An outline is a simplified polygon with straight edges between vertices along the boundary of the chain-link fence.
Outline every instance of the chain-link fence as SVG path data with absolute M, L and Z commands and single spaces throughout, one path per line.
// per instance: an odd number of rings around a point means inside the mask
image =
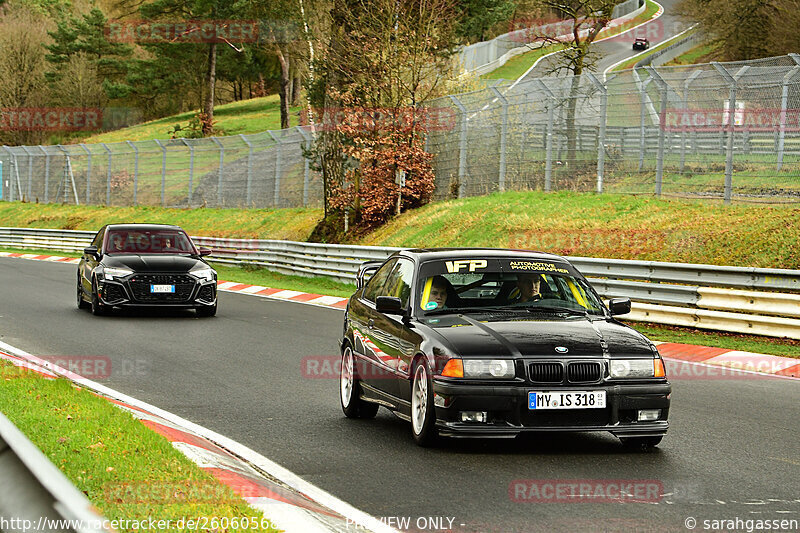
M 746 62 L 638 69 L 611 75 L 604 83 L 593 75 L 529 80 L 512 86 L 507 84 L 428 102 L 433 115 L 448 118 L 429 131 L 425 147 L 435 155 L 436 199 L 480 195 L 503 190 L 566 190 L 720 198 L 765 202 L 800 201 L 800 55 L 791 55 Z M 1 199 L 80 204 L 280 208 L 322 205 L 322 181 L 303 154 L 314 140 L 308 128 L 293 129 L 227 137 L 52 146 L 5 146 L 0 149 Z
M 302 155 L 313 141 L 308 129 L 298 128 L 254 134 L 200 139 L 179 139 L 49 146 L 4 146 L 0 151 L 3 199 L 83 204 L 128 205 L 158 205 L 168 207 L 244 207 L 265 208 L 319 206 L 322 201 L 321 177 L 309 168 L 309 160 Z
M 506 190 L 567 190 L 679 195 L 761 201 L 797 201 L 800 195 L 800 56 L 793 55 L 752 61 L 638 69 L 610 75 L 605 83 L 589 73 L 578 77 L 536 79 L 513 85 L 506 84 L 430 102 L 430 106 L 449 106 L 457 118 L 453 129 L 429 133 L 426 149 L 436 154 L 437 198 L 471 196 Z

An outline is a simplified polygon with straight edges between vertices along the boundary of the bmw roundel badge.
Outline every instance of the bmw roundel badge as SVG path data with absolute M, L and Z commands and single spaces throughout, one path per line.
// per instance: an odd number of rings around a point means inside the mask
M 556 346 L 555 349 L 556 352 L 559 353 L 563 354 L 568 352 L 568 348 L 563 346 Z

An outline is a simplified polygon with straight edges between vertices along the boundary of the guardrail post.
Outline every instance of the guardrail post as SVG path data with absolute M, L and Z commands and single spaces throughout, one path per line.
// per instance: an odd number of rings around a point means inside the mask
M 654 78 L 649 78 L 643 82 L 641 82 L 635 69 L 634 70 L 634 74 L 640 93 L 640 138 L 638 171 L 642 171 L 646 149 L 646 126 L 645 121 L 646 111 L 646 102 L 647 98 L 646 91 L 647 87 Z
M 88 205 L 90 202 L 90 194 L 92 167 L 92 153 L 85 144 L 81 143 L 80 145 L 87 154 L 87 170 L 85 199 L 85 203 Z
M 242 140 L 248 147 L 247 171 L 246 184 L 246 201 L 245 205 L 249 208 L 251 205 L 251 193 L 252 171 L 252 167 L 253 149 L 252 145 L 243 134 L 238 135 Z
M 303 194 L 303 205 L 305 208 L 308 204 L 308 200 L 310 177 L 310 163 L 308 158 L 304 156 L 303 158 L 304 162 L 304 171 Z M 296 128 L 305 141 L 309 143 L 309 147 L 305 149 L 310 149 L 310 143 L 312 138 L 301 126 L 297 126 Z M 426 136 L 426 152 L 427 150 L 427 134 Z
M 42 145 L 38 145 L 39 149 L 43 152 L 45 159 L 45 172 L 44 195 L 44 203 L 49 203 L 49 180 L 50 164 L 49 155 Z
M 789 56 L 799 65 L 794 67 L 784 76 L 782 86 L 780 121 L 777 154 L 777 170 L 780 171 L 783 164 L 785 138 L 786 116 L 788 105 L 788 86 L 793 78 L 800 72 L 800 55 L 790 52 Z
M 660 103 L 659 124 L 658 147 L 656 173 L 655 194 L 660 197 L 662 191 L 663 173 L 665 134 L 665 126 L 668 85 L 652 66 L 646 66 L 647 70 L 658 85 L 660 90 Z
M 603 189 L 604 171 L 605 139 L 606 134 L 607 110 L 607 106 L 608 94 L 606 86 L 595 76 L 590 71 L 586 71 L 586 74 L 589 79 L 601 93 L 601 102 L 600 119 L 598 137 L 598 150 L 597 173 L 597 193 L 602 193 Z
M 691 73 L 688 78 L 684 81 L 683 92 L 683 108 L 685 113 L 688 113 L 688 98 L 690 85 L 696 78 L 702 74 L 703 70 L 699 69 Z M 680 173 L 684 172 L 685 163 L 686 141 L 686 126 L 681 127 L 681 139 L 680 162 Z
M 189 184 L 188 187 L 188 207 L 192 208 L 193 196 L 193 184 L 194 162 L 194 146 L 188 142 L 185 138 L 181 138 L 181 141 L 189 148 L 190 154 Z
M 499 164 L 498 187 L 499 191 L 505 191 L 506 165 L 507 134 L 508 124 L 508 101 L 500 91 L 495 87 L 491 87 L 490 89 L 501 102 L 502 107 L 501 118 L 500 144 L 499 159 Z
M 138 147 L 129 140 L 125 142 L 134 150 L 134 177 L 133 200 L 133 205 L 138 205 L 138 185 L 139 163 L 139 154 Z
M 281 139 L 274 135 L 272 131 L 268 130 L 267 132 L 276 143 L 275 171 L 274 178 L 274 196 L 273 203 L 276 208 L 280 207 L 280 183 L 282 159 L 282 147 L 283 145 Z
M 724 193 L 724 204 L 730 204 L 732 195 L 732 176 L 733 156 L 735 125 L 737 83 L 741 76 L 749 70 L 750 66 L 743 66 L 733 77 L 721 63 L 713 62 L 711 64 L 723 77 L 728 82 L 729 86 L 728 115 L 728 134 L 726 152 L 726 163 Z
M 219 159 L 218 180 L 217 203 L 217 207 L 222 207 L 222 190 L 224 162 L 224 148 L 220 141 L 219 141 L 217 137 L 211 137 L 212 141 L 219 147 Z
M 161 180 L 161 206 L 165 208 L 165 190 L 166 168 L 166 147 L 158 139 L 154 139 L 155 143 L 161 148 L 162 152 L 162 157 Z
M 28 178 L 26 190 L 27 190 L 27 198 L 29 202 L 31 200 L 32 188 L 32 170 L 33 162 L 32 157 L 33 157 L 32 153 L 28 151 L 27 146 L 24 145 L 19 147 L 26 153 L 28 161 Z
M 467 162 L 467 144 L 468 124 L 466 108 L 456 96 L 450 94 L 451 101 L 456 105 L 459 110 L 460 116 L 459 158 L 458 175 L 458 198 L 464 197 L 465 187 L 466 172 Z
M 545 148 L 546 152 L 545 173 L 545 185 L 544 183 L 545 192 L 550 192 L 552 188 L 552 151 L 553 145 L 554 111 L 556 103 L 556 98 L 554 94 L 541 79 L 537 79 L 536 83 L 540 89 L 544 92 L 547 97 L 547 122 L 545 134 Z
M 110 192 L 111 176 L 112 156 L 112 152 L 105 143 L 100 143 L 102 147 L 106 150 L 108 155 L 107 168 L 107 176 L 106 199 L 106 205 L 110 205 Z

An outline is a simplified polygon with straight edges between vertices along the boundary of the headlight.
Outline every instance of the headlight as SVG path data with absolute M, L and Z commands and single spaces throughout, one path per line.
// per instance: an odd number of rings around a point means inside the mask
M 196 277 L 201 280 L 208 281 L 214 281 L 215 272 L 212 268 L 208 267 L 204 267 L 199 269 L 190 271 L 190 274 Z
M 515 376 L 515 368 L 514 361 L 502 359 L 496 360 L 487 360 L 463 359 L 464 378 L 482 378 L 489 379 L 493 378 L 506 379 L 513 379 Z
M 643 359 L 621 360 L 612 360 L 609 364 L 609 375 L 613 378 L 641 378 L 664 377 L 663 361 L 660 359 Z
M 133 274 L 132 270 L 121 268 L 115 268 L 105 267 L 103 270 L 103 276 L 107 279 L 121 278 Z

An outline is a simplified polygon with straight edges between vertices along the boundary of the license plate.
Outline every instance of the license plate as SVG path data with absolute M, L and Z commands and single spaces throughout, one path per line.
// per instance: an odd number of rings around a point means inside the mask
M 529 391 L 528 396 L 528 406 L 530 410 L 559 409 L 581 409 L 602 408 L 606 408 L 606 391 L 602 390 L 594 391 L 547 391 L 543 392 L 539 391 Z
M 175 293 L 175 285 L 160 285 L 150 284 L 151 293 Z

